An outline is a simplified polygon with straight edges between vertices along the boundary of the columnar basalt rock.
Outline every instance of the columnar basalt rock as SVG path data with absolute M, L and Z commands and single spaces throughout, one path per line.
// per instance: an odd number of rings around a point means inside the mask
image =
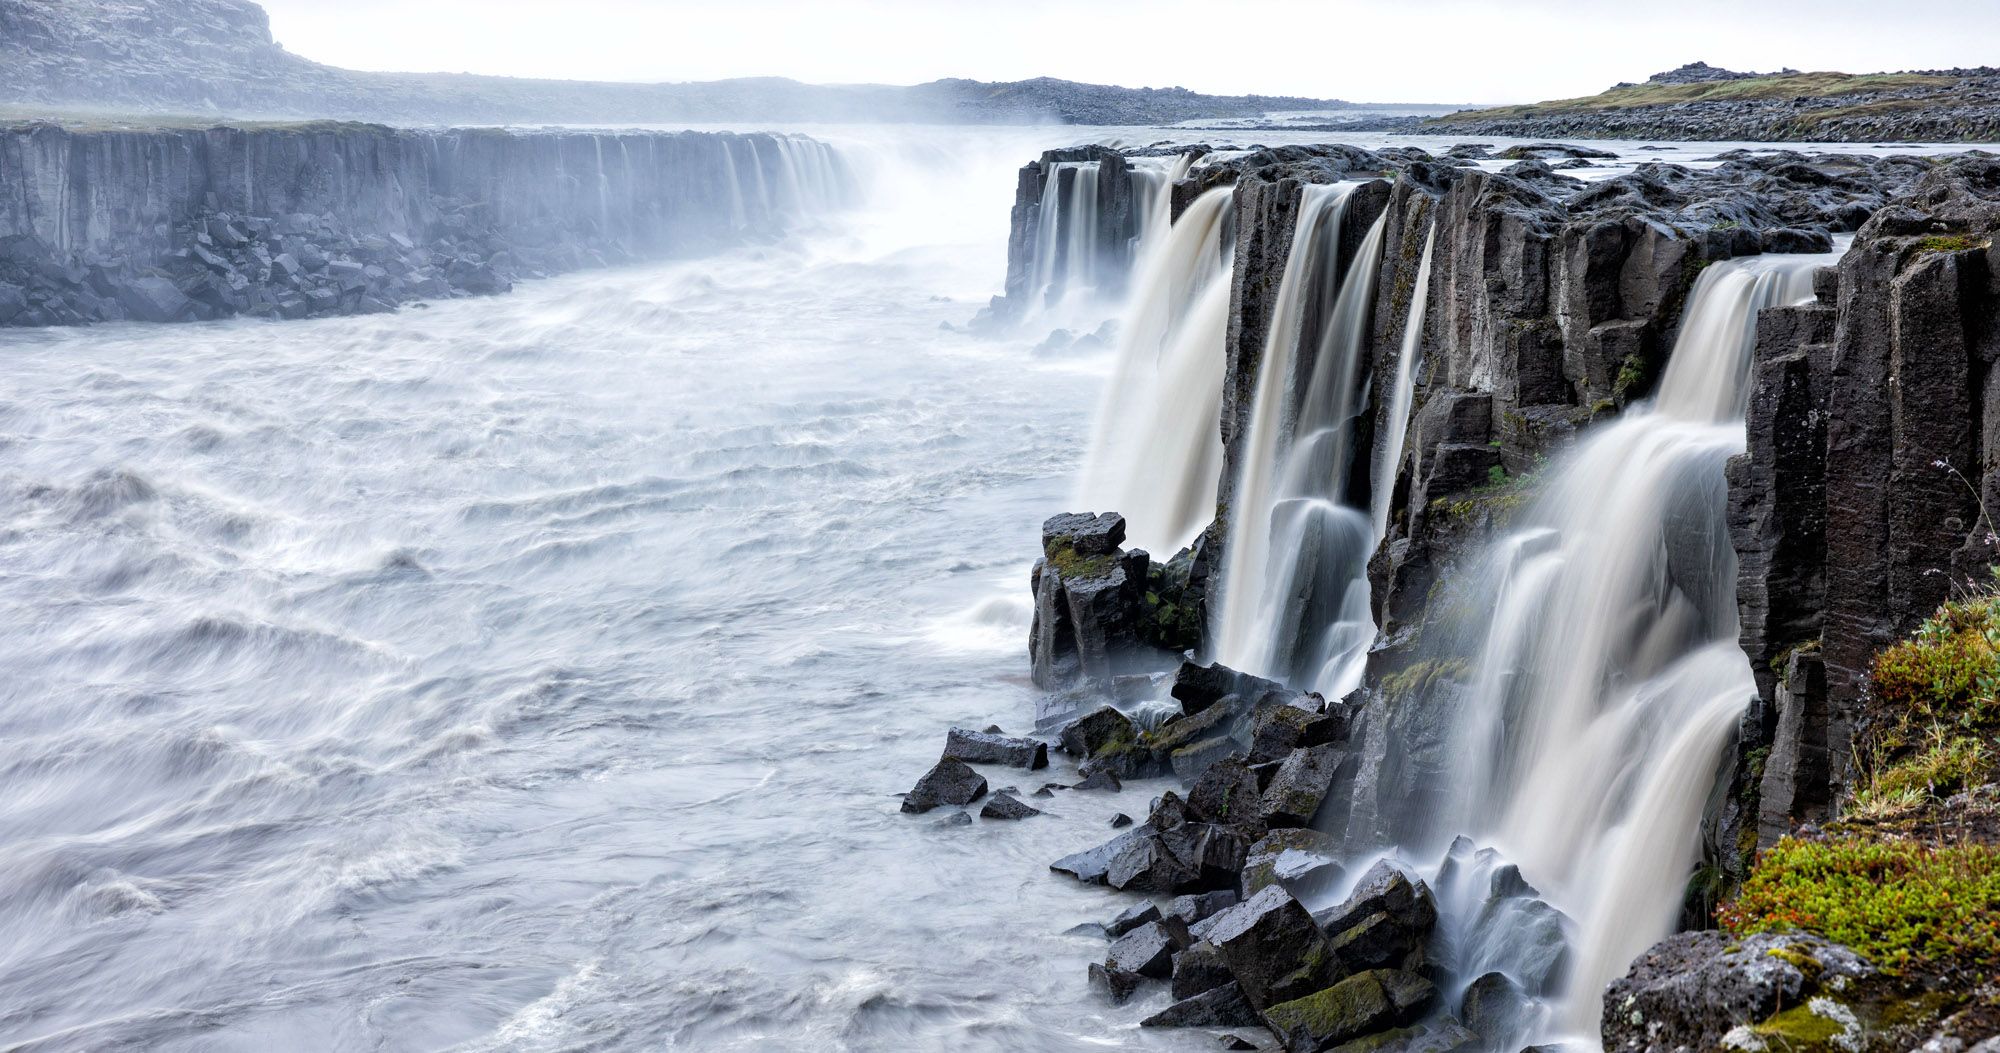
M 503 130 L 407 131 L 369 125 L 319 123 L 161 131 L 79 131 L 38 123 L 0 133 L 0 325 L 51 325 L 113 320 L 175 321 L 243 315 L 287 317 L 384 311 L 404 301 L 503 292 L 514 280 L 620 261 L 695 255 L 781 232 L 795 219 L 846 203 L 850 180 L 836 153 L 812 140 L 761 134 L 508 132 Z

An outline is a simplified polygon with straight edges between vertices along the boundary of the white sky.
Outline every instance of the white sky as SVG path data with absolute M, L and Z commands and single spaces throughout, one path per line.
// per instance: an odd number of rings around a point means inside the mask
M 1219 94 L 1265 93 L 1392 102 L 1509 102 L 1584 95 L 1696 59 L 1735 69 L 1835 69 L 1852 72 L 2000 64 L 2000 0 L 1682 0 L 1672 3 L 1595 0 L 1359 2 L 1352 0 L 479 0 L 265 0 L 277 39 L 296 54 L 348 68 L 633 81 L 676 81 L 776 74 L 810 82 L 914 83 L 950 76 L 1007 81 L 1043 75 L 1137 87 L 1178 85 Z

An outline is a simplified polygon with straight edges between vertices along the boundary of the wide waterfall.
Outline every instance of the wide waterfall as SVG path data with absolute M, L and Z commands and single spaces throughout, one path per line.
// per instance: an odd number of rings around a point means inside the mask
M 1341 281 L 1339 253 L 1343 221 L 1354 183 L 1306 186 L 1259 370 L 1240 466 L 1229 500 L 1228 550 L 1216 631 L 1218 661 L 1337 696 L 1356 687 L 1374 630 L 1364 569 L 1374 546 L 1369 513 L 1348 503 L 1349 476 L 1355 463 L 1354 424 L 1367 405 L 1366 329 L 1385 232 L 1385 220 L 1378 217 Z
M 1216 421 L 1221 403 L 1233 243 L 1229 230 L 1233 189 L 1224 186 L 1202 194 L 1140 260 L 1129 306 L 1120 324 L 1118 364 L 1096 421 L 1091 450 L 1082 475 L 1078 507 L 1118 509 L 1128 518 L 1129 537 L 1138 547 L 1169 554 L 1194 539 L 1213 514 L 1223 453 Z M 1164 215 L 1148 222 L 1166 224 Z
M 1556 1033 L 1596 1034 L 1600 992 L 1635 956 L 1672 931 L 1698 850 L 1699 826 L 1726 747 L 1756 687 L 1737 641 L 1734 552 L 1726 532 L 1724 462 L 1744 448 L 1744 391 L 1758 310 L 1811 299 L 1811 273 L 1831 256 L 1757 256 L 1710 266 L 1695 286 L 1657 398 L 1591 436 L 1554 468 L 1519 528 L 1492 546 L 1465 608 L 1466 633 L 1433 657 L 1475 656 L 1466 693 L 1455 708 L 1459 782 L 1447 815 L 1409 820 L 1444 837 L 1459 832 L 1493 848 L 1575 923 L 1567 972 L 1549 969 L 1549 941 L 1515 930 L 1521 914 L 1474 925 L 1468 920 L 1492 904 L 1486 883 L 1439 880 L 1440 905 L 1460 931 L 1459 985 L 1490 968 L 1509 974 L 1543 1004 L 1528 1026 Z M 1425 855 L 1442 848 L 1436 843 L 1403 847 Z

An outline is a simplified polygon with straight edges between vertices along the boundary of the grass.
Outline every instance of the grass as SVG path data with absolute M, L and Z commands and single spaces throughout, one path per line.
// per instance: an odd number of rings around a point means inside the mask
M 1609 90 L 1593 96 L 1462 112 L 1437 118 L 1427 123 L 1440 124 L 1602 112 L 1699 102 L 1777 100 L 1833 97 L 1921 87 L 1943 90 L 1957 83 L 1955 78 L 1909 74 L 1873 74 L 1855 75 L 1833 72 L 1814 72 L 1736 80 L 1681 84 L 1643 84 Z
M 1723 927 L 1733 934 L 1804 931 L 1847 945 L 1883 969 L 1900 973 L 1915 967 L 1969 970 L 1984 978 L 2000 958 L 2000 849 L 1979 845 L 1933 847 L 1913 842 L 1880 842 L 1854 837 L 1807 841 L 1787 837 L 1763 855 L 1735 902 L 1718 912 Z
M 1917 243 L 1916 248 L 1919 253 L 1938 253 L 1963 251 L 1987 248 L 1991 242 L 1966 235 L 1933 235 L 1921 238 Z

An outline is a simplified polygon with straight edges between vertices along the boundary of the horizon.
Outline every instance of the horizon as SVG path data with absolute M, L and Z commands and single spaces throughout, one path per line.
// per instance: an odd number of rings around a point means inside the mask
M 916 85 L 944 79 L 1009 82 L 1041 78 L 1134 88 L 1183 87 L 1202 94 L 1284 96 L 1415 105 L 1498 105 L 1587 96 L 1698 60 L 1731 70 L 1869 73 L 1989 65 L 1983 42 L 2000 36 L 2000 12 L 1973 0 L 1951 0 L 1943 6 L 1956 31 L 1940 36 L 1933 17 L 1916 26 L 1885 7 L 1856 0 L 1739 9 L 1721 0 L 1690 0 L 1667 17 L 1650 11 L 1604 11 L 1581 0 L 1534 0 L 1505 10 L 1452 0 L 1422 19 L 1354 3 L 1309 4 L 1291 0 L 1246 0 L 1228 13 L 1254 46 L 1216 45 L 1215 37 L 1182 31 L 1219 15 L 1194 0 L 1167 0 L 1138 23 L 1125 5 L 1027 0 L 995 19 L 962 0 L 868 0 L 836 10 L 779 0 L 747 0 L 721 12 L 654 0 L 574 0 L 557 8 L 524 0 L 352 0 L 335 10 L 317 0 L 263 0 L 276 39 L 292 53 L 328 65 L 370 72 L 467 74 L 535 79 L 660 84 L 775 77 L 819 85 Z M 1422 48 L 1329 48 L 1327 35 L 1344 29 L 1371 39 L 1420 34 Z M 662 55 L 660 38 L 696 41 Z M 1302 23 L 1296 32 L 1277 32 L 1287 17 Z

